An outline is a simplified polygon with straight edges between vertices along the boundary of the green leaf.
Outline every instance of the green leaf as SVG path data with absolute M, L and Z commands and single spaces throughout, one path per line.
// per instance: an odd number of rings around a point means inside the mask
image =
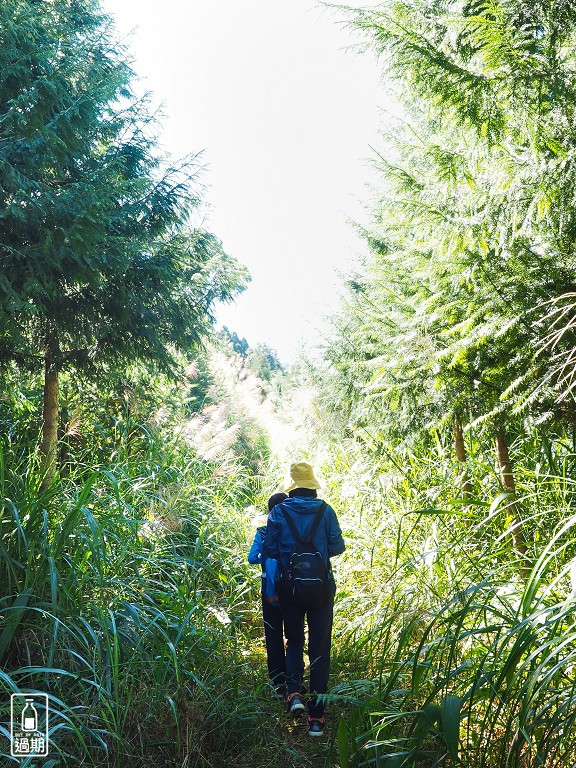
M 337 731 L 337 736 L 338 754 L 341 768 L 348 768 L 349 764 L 349 749 L 348 732 L 345 721 L 342 715 L 340 714 Z
M 17 628 L 25 613 L 29 601 L 33 594 L 29 591 L 25 591 L 17 595 L 11 607 L 4 610 L 7 615 L 6 625 L 0 637 L 0 660 L 3 658 L 13 638 Z
M 452 760 L 456 763 L 458 759 L 459 731 L 460 723 L 461 699 L 455 695 L 448 695 L 440 702 L 440 722 L 443 736 Z

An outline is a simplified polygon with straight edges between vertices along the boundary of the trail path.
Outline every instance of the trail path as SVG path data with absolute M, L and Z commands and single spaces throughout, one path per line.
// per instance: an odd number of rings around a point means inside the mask
M 275 476 L 263 478 L 263 486 L 271 488 L 281 482 L 291 461 L 313 450 L 311 424 L 314 420 L 313 404 L 314 390 L 309 387 L 296 388 L 283 396 L 280 412 L 269 386 L 244 366 L 241 356 L 233 357 L 215 350 L 210 356 L 210 368 L 218 385 L 211 394 L 214 404 L 204 408 L 190 420 L 186 427 L 187 436 L 205 458 L 215 459 L 224 454 L 234 445 L 240 432 L 252 427 L 268 436 L 272 459 L 266 471 Z M 255 768 L 338 768 L 336 743 L 337 711 L 329 707 L 326 713 L 327 727 L 323 737 L 313 738 L 308 735 L 307 719 L 296 720 L 285 712 L 284 703 L 273 699 L 267 681 L 264 636 L 259 607 L 255 605 L 253 629 L 245 639 L 245 647 L 239 649 L 246 666 L 242 687 L 247 692 L 254 691 L 252 705 L 260 722 L 255 737 L 251 729 L 241 747 L 240 763 Z
M 311 737 L 307 735 L 308 727 L 306 717 L 294 718 L 286 713 L 284 702 L 273 699 L 269 694 L 270 690 L 266 685 L 259 691 L 258 704 L 261 714 L 261 740 L 250 758 L 251 768 L 340 768 L 337 758 L 336 735 L 338 724 L 338 715 L 335 707 L 328 707 L 326 711 L 326 728 L 323 737 Z M 264 642 L 262 638 L 260 649 L 253 646 L 251 661 L 265 676 L 266 660 L 264 649 Z

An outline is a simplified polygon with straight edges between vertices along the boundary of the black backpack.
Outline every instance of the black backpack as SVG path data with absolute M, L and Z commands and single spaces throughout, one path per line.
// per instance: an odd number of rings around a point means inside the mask
M 323 516 L 327 504 L 323 501 L 317 512 L 308 536 L 305 540 L 300 536 L 292 519 L 281 503 L 280 507 L 283 515 L 296 541 L 296 551 L 291 555 L 288 565 L 282 569 L 278 586 L 279 595 L 284 599 L 305 608 L 316 608 L 325 605 L 329 597 L 334 584 L 330 568 L 326 565 L 322 556 L 314 544 L 313 539 Z

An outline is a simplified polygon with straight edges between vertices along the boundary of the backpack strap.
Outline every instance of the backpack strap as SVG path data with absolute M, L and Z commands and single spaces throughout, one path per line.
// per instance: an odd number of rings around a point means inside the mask
M 309 544 L 313 544 L 313 539 L 322 518 L 325 509 L 328 504 L 323 500 L 317 512 L 309 534 L 305 539 L 300 535 L 291 517 L 285 509 L 282 503 L 280 505 L 281 511 L 297 543 L 308 545 Z
M 327 502 L 322 501 L 321 505 L 317 512 L 306 543 L 312 543 L 315 535 L 323 516 L 323 514 L 327 506 Z
M 286 510 L 284 509 L 283 504 L 280 504 L 281 511 L 283 516 L 287 523 L 297 543 L 302 543 L 302 544 L 306 543 L 302 537 L 300 536 L 292 519 Z

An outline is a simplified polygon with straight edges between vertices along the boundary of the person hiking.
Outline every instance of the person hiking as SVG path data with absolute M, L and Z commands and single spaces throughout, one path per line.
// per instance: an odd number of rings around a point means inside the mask
M 266 529 L 265 525 L 257 528 L 253 542 L 248 555 L 248 563 L 253 564 L 260 564 L 262 569 L 261 593 L 262 601 L 262 614 L 264 627 L 268 674 L 277 696 L 283 698 L 286 693 L 286 674 L 283 621 L 276 590 L 277 560 L 270 557 L 264 558 L 263 553 L 263 539 Z M 275 493 L 268 500 L 268 513 L 275 506 L 288 498 L 287 493 Z
M 330 558 L 345 551 L 345 546 L 337 516 L 332 507 L 318 498 L 317 490 L 321 487 L 309 462 L 300 461 L 290 466 L 290 479 L 284 487 L 290 498 L 273 507 L 269 514 L 264 540 L 264 552 L 279 562 L 279 598 L 287 641 L 286 662 L 287 710 L 295 716 L 306 712 L 301 693 L 304 671 L 305 619 L 308 632 L 308 654 L 310 673 L 310 697 L 308 701 L 308 736 L 322 736 L 325 727 L 324 713 L 325 705 L 320 695 L 326 693 L 328 684 L 335 584 L 330 565 Z

